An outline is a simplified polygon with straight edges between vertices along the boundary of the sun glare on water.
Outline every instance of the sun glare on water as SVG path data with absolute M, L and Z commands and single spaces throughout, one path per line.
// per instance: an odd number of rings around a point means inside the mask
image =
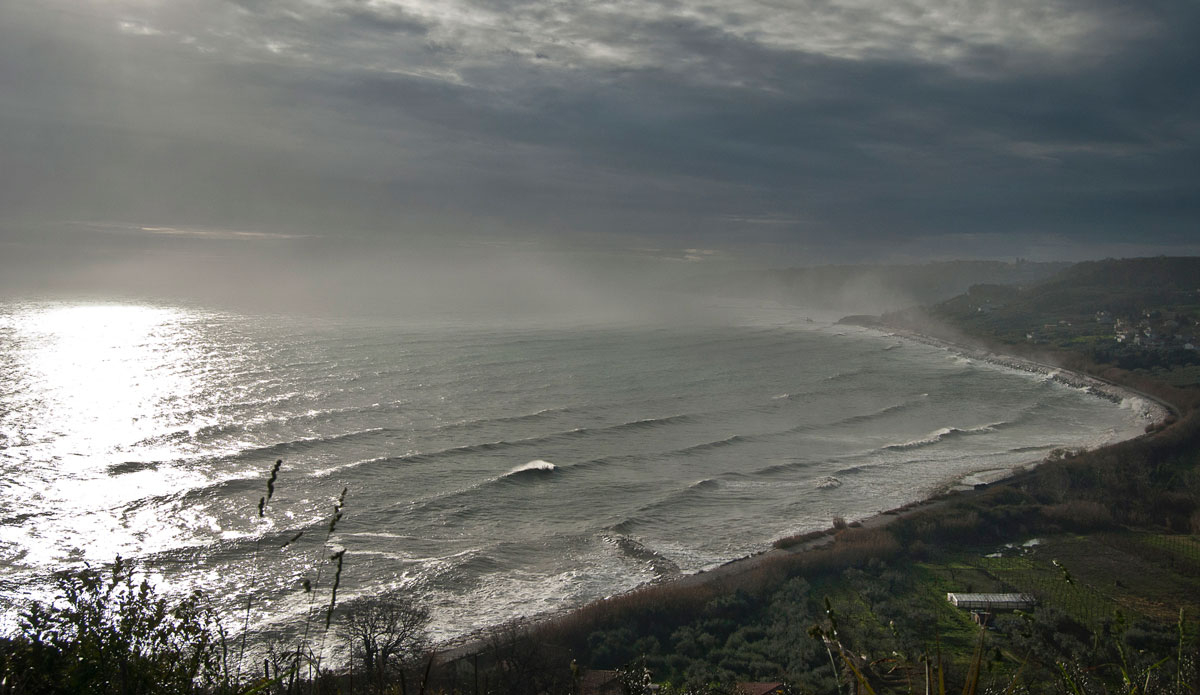
M 175 309 L 136 305 L 98 304 L 94 305 L 46 305 L 21 308 L 0 317 L 2 335 L 8 338 L 3 357 L 6 411 L 0 413 L 0 466 L 5 477 L 3 511 L 7 519 L 34 517 L 30 522 L 0 525 L 0 545 L 22 549 L 22 564 L 33 565 L 78 560 L 109 561 L 116 555 L 154 546 L 156 533 L 167 533 L 165 526 L 130 517 L 125 507 L 131 502 L 148 496 L 169 494 L 188 483 L 191 473 L 155 463 L 170 459 L 175 452 L 158 437 L 197 396 L 203 386 L 191 364 L 199 351 L 186 313 Z M 128 466 L 128 472 L 112 476 L 114 466 Z
M 137 306 L 100 306 L 76 306 L 48 311 L 27 321 L 24 327 L 33 341 L 28 363 L 42 396 L 41 404 L 47 425 L 58 430 L 53 454 L 70 461 L 69 466 L 83 468 L 115 462 L 96 460 L 118 451 L 122 445 L 139 441 L 152 432 L 151 422 L 161 404 L 187 398 L 195 388 L 190 378 L 175 366 L 188 349 L 181 337 L 176 313 L 169 310 Z

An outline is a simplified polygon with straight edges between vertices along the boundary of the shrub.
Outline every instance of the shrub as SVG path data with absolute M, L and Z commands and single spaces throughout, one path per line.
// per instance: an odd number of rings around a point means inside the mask
M 777 539 L 773 544 L 775 548 L 784 549 L 790 548 L 811 541 L 825 537 L 830 534 L 830 529 L 820 529 Z
M 1112 514 L 1108 507 L 1098 502 L 1087 500 L 1071 500 L 1060 504 L 1050 505 L 1043 508 L 1043 515 L 1047 518 L 1073 530 L 1081 531 L 1111 527 L 1113 521 Z
M 199 593 L 174 603 L 157 596 L 145 578 L 138 582 L 133 566 L 119 558 L 110 568 L 60 574 L 55 578 L 60 598 L 53 602 L 34 602 L 20 613 L 18 632 L 9 643 L 2 681 L 15 692 L 34 693 L 73 692 L 137 694 L 144 693 L 192 693 L 198 686 L 215 693 L 230 687 L 225 634 Z

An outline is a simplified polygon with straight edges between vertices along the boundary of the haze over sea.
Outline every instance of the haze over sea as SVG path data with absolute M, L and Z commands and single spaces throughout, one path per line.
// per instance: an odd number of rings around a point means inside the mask
M 717 312 L 721 320 L 672 323 L 418 322 L 242 314 L 180 306 L 33 302 L 0 304 L 0 595 L 9 600 L 41 595 L 54 570 L 135 557 L 167 592 L 202 588 L 229 606 L 244 605 L 246 590 L 255 592 L 256 621 L 271 622 L 308 609 L 300 584 L 329 552 L 325 532 L 332 504 L 346 487 L 345 515 L 329 545 L 346 549 L 339 596 L 344 599 L 416 582 L 434 607 L 435 634 L 446 638 L 510 618 L 572 606 L 679 573 L 694 572 L 766 548 L 776 537 L 828 526 L 833 515 L 856 519 L 919 499 L 972 473 L 1007 469 L 1041 459 L 1055 447 L 1093 446 L 1138 434 L 1146 424 L 1137 403 L 1114 403 L 1048 378 L 962 357 L 954 352 L 848 326 L 793 308 L 757 305 Z M 260 520 L 257 507 L 274 461 L 283 459 L 274 495 Z

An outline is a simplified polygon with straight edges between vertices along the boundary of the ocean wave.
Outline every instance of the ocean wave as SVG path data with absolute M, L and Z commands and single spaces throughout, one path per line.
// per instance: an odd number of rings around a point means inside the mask
M 1145 420 L 1153 417 L 1156 410 L 1162 407 L 1144 398 L 1133 396 L 1127 396 L 1120 400 L 1119 407 L 1132 411 Z
M 837 372 L 824 378 L 823 381 L 828 382 L 838 382 L 855 378 L 871 371 L 865 368 L 860 369 L 854 369 L 842 372 Z
M 751 442 L 755 441 L 756 437 L 745 435 L 732 435 L 723 439 L 706 442 L 674 450 L 666 453 L 669 455 L 688 455 L 701 452 L 709 451 Z
M 945 427 L 935 431 L 923 438 L 902 443 L 889 445 L 881 447 L 886 450 L 897 451 L 914 449 L 934 445 L 947 440 L 973 435 L 993 432 L 1012 423 L 1006 421 L 972 428 Z
M 107 471 L 110 476 L 115 476 L 138 472 L 145 470 L 153 470 L 158 468 L 162 462 L 158 461 L 140 462 L 142 461 L 128 461 L 109 465 Z
M 644 462 L 649 459 L 672 459 L 743 444 L 756 442 L 773 434 L 758 436 L 732 435 L 723 439 L 705 442 L 679 448 L 656 451 L 600 457 L 572 464 L 569 468 L 573 471 L 579 471 L 607 466 L 640 462 Z M 784 431 L 776 434 L 786 434 L 791 431 Z
M 243 449 L 232 455 L 223 456 L 218 458 L 225 461 L 237 460 L 274 459 L 324 446 L 340 444 L 390 431 L 388 428 L 376 427 L 332 435 L 301 438 L 274 444 Z
M 448 431 L 471 428 L 489 424 L 509 424 L 535 421 L 553 415 L 572 413 L 572 407 L 559 407 L 557 408 L 545 408 L 531 413 L 465 420 L 440 425 L 434 429 L 438 431 Z
M 834 489 L 842 486 L 843 484 L 841 480 L 835 476 L 829 475 L 831 476 L 826 476 L 816 482 L 815 487 L 823 490 Z
M 763 477 L 770 477 L 814 466 L 817 462 L 799 460 L 790 462 L 772 464 L 753 471 L 749 473 L 750 476 Z
M 547 461 L 538 459 L 515 467 L 508 472 L 499 477 L 497 480 L 510 479 L 519 479 L 524 480 L 536 477 L 542 477 L 550 475 L 559 470 L 556 465 Z
M 570 466 L 570 470 L 575 471 L 581 471 L 586 469 L 595 468 L 629 462 L 639 462 L 654 454 L 625 454 L 612 456 L 600 457 L 575 463 Z
M 656 498 L 648 501 L 637 509 L 632 517 L 609 528 L 615 531 L 626 533 L 639 523 L 652 519 L 672 518 L 680 508 L 692 513 L 710 506 L 723 507 L 730 504 L 753 504 L 761 498 L 761 483 L 752 482 L 751 476 L 730 472 L 717 477 L 698 480 L 684 486 L 659 490 Z M 736 480 L 750 481 L 748 485 L 729 485 Z
M 649 429 L 688 422 L 695 416 L 683 414 L 663 417 L 641 419 L 600 427 L 583 427 L 519 439 L 501 440 L 456 446 L 425 452 L 415 452 L 394 458 L 393 461 L 427 461 L 466 454 L 492 452 L 514 448 L 544 445 L 565 439 L 574 439 L 600 435 Z
M 324 478 L 333 474 L 375 464 L 383 464 L 395 461 L 396 457 L 384 456 L 357 460 L 351 462 L 313 470 L 308 473 L 308 476 L 314 478 Z
M 771 437 L 792 435 L 812 431 L 817 431 L 841 426 L 861 424 L 883 417 L 903 411 L 921 404 L 928 398 L 929 393 L 922 393 L 913 398 L 900 403 L 893 404 L 871 412 L 854 414 L 832 422 L 819 422 L 799 424 L 783 430 L 771 433 L 757 435 L 752 439 L 759 440 L 764 440 Z
M 928 393 L 922 393 L 916 397 L 900 403 L 893 404 L 871 412 L 852 415 L 835 422 L 819 426 L 822 427 L 829 427 L 852 424 L 860 424 L 906 410 L 927 401 Z
M 512 440 L 501 440 L 456 446 L 424 452 L 417 451 L 402 455 L 389 458 L 388 462 L 394 463 L 409 462 L 427 462 L 467 454 L 490 452 L 514 447 L 525 446 L 538 443 L 544 443 L 549 437 L 531 437 L 531 438 Z
M 563 468 L 545 460 L 537 459 L 514 467 L 510 470 L 497 476 L 478 480 L 459 488 L 433 494 L 413 501 L 411 511 L 417 515 L 440 512 L 449 512 L 458 516 L 469 516 L 479 511 L 479 507 L 469 506 L 459 506 L 461 500 L 475 498 L 490 491 L 495 492 L 497 486 L 508 486 L 529 484 L 541 480 L 548 480 L 568 473 L 574 466 Z
M 1011 448 L 1005 453 L 1025 453 L 1048 452 L 1056 448 L 1054 445 L 1030 445 Z
M 450 590 L 456 593 L 466 591 L 476 586 L 487 576 L 496 572 L 501 566 L 497 559 L 486 552 L 484 547 L 473 547 L 444 557 L 414 558 L 413 561 L 419 568 L 417 575 L 422 586 L 429 590 Z
M 471 553 L 457 555 L 465 559 L 455 563 L 454 571 L 470 577 L 482 577 L 497 571 L 503 567 L 502 562 L 490 553 L 481 550 Z
M 505 440 L 505 439 L 454 446 L 426 451 L 414 451 L 396 456 L 386 457 L 372 461 L 387 463 L 407 463 L 430 462 L 453 457 L 480 453 L 502 451 L 517 448 L 548 444 L 558 439 L 583 435 L 586 431 L 582 428 L 518 439 Z
M 579 428 L 571 431 L 570 434 L 579 435 L 586 435 L 602 433 L 612 433 L 650 429 L 666 426 L 691 422 L 696 418 L 696 414 L 678 414 L 668 416 L 647 418 L 627 421 L 622 423 L 594 428 Z
M 620 534 L 627 534 L 639 525 L 645 523 L 647 520 L 639 516 L 632 516 L 613 524 L 608 527 L 608 530 Z
M 270 548 L 276 550 L 288 548 L 288 552 L 310 553 L 316 548 L 324 547 L 327 538 L 325 532 L 328 526 L 327 514 L 315 513 L 307 519 L 288 519 L 288 526 L 279 526 L 268 516 L 257 528 L 225 529 L 216 537 L 202 529 L 187 529 L 191 536 L 187 539 L 179 538 L 176 546 L 150 550 L 139 556 L 139 561 L 149 564 L 157 564 L 163 562 L 176 563 L 191 557 L 197 552 L 202 552 L 206 562 L 236 564 L 252 556 L 257 550 Z
M 837 470 L 831 477 L 836 479 L 843 483 L 845 482 L 840 479 L 862 473 L 873 469 L 890 467 L 886 464 L 860 464 Z
M 170 432 L 152 436 L 135 442 L 132 447 L 145 447 L 215 438 L 230 434 L 253 432 L 263 425 L 279 425 L 293 423 L 298 421 L 322 419 L 345 413 L 362 413 L 381 406 L 377 403 L 372 406 L 325 410 L 311 410 L 303 413 L 272 417 L 260 417 L 237 423 L 218 423 L 174 430 Z M 338 442 L 368 434 L 373 434 L 387 430 L 384 428 L 368 428 L 366 429 L 329 435 L 297 438 L 292 440 L 247 450 L 251 451 L 281 447 L 300 447 L 302 451 L 313 445 Z
M 334 415 L 346 412 L 359 412 L 378 407 L 377 403 L 368 408 L 354 408 L 323 410 L 311 410 L 298 414 L 263 416 L 240 418 L 235 422 L 219 422 L 200 426 L 182 427 L 137 441 L 133 446 L 142 446 L 207 437 L 247 430 L 252 426 L 271 423 L 281 423 L 299 419 L 310 419 L 326 415 Z M 218 412 L 227 412 L 241 408 L 264 409 L 307 394 L 296 391 L 256 400 L 234 401 L 219 407 L 212 406 L 192 409 L 175 413 L 173 417 L 189 421 L 215 418 Z
M 688 423 L 695 419 L 695 415 L 687 414 L 682 414 L 678 415 L 667 415 L 663 418 L 646 418 L 639 420 L 631 420 L 626 423 L 604 427 L 599 431 L 614 432 L 618 432 L 628 430 L 646 430 L 667 425 L 677 425 L 681 423 Z
M 682 571 L 678 564 L 668 558 L 661 553 L 648 547 L 643 543 L 629 536 L 619 533 L 610 533 L 599 536 L 606 542 L 617 548 L 625 557 L 648 565 L 659 579 L 680 575 Z

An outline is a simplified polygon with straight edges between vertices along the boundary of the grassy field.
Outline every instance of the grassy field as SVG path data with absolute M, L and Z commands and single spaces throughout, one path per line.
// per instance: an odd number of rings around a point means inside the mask
M 1121 610 L 1127 617 L 1170 622 L 1176 620 L 1180 609 L 1190 616 L 1200 616 L 1200 536 L 1123 531 L 1103 534 L 1053 536 L 1039 539 L 1032 545 L 1011 545 L 987 553 L 961 552 L 944 561 L 918 563 L 914 572 L 921 595 L 911 600 L 945 602 L 946 592 L 1019 592 L 1032 594 L 1041 604 L 1054 606 L 1085 626 L 1095 627 Z M 951 630 L 956 623 L 947 620 L 940 625 Z
M 1194 631 L 1200 614 L 1200 536 L 1124 530 L 1089 535 L 1055 534 L 993 548 L 958 549 L 938 554 L 932 559 L 894 565 L 890 570 L 874 572 L 851 569 L 839 576 L 812 583 L 812 595 L 826 595 L 838 615 L 844 643 L 870 656 L 877 675 L 886 665 L 906 664 L 911 678 L 912 665 L 937 653 L 951 672 L 962 675 L 977 645 L 984 644 L 983 682 L 1005 684 L 1037 673 L 1044 679 L 1055 672 L 1045 664 L 1032 665 L 1039 657 L 1060 649 L 1068 651 L 1074 647 L 1079 664 L 1091 664 L 1094 673 L 1114 668 L 1113 645 L 1158 640 L 1157 649 L 1162 652 L 1182 617 L 1188 631 Z M 945 598 L 948 592 L 1019 592 L 1034 595 L 1037 606 L 1026 613 L 997 614 L 983 635 L 969 612 L 953 607 Z M 902 634 L 907 626 L 901 623 L 921 623 L 916 636 Z M 1064 651 L 1055 652 L 1050 663 L 1064 658 Z M 903 579 L 889 582 L 889 573 Z

